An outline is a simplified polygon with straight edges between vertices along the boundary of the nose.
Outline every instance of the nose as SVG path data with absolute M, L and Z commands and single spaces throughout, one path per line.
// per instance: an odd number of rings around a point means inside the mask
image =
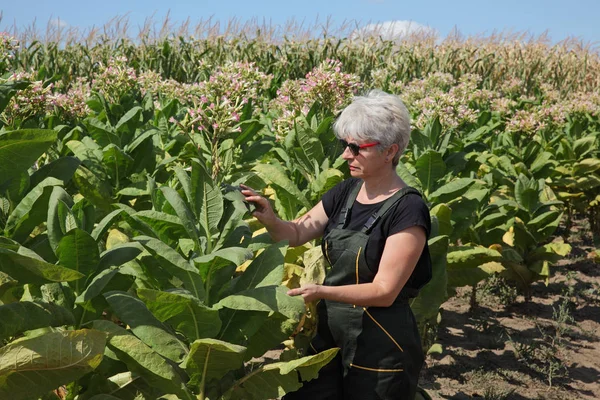
M 348 160 L 354 158 L 354 155 L 350 149 L 346 146 L 343 151 L 342 156 L 342 157 L 344 160 Z

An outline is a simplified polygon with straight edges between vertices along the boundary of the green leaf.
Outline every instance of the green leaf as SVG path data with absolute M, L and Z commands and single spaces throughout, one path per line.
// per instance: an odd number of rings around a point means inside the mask
M 65 233 L 61 227 L 61 222 L 59 216 L 59 202 L 61 202 L 68 206 L 72 206 L 73 202 L 71 198 L 63 188 L 59 186 L 54 186 L 48 202 L 47 229 L 48 240 L 52 249 L 56 251 L 57 248 L 60 241 L 63 237 Z
M 269 398 L 279 398 L 285 394 L 297 390 L 303 385 L 298 378 L 299 375 L 303 381 L 309 381 L 317 377 L 320 369 L 327 364 L 337 355 L 339 348 L 333 348 L 314 355 L 287 362 L 279 362 L 266 365 L 238 380 L 226 395 L 226 398 L 237 398 L 251 400 L 255 400 Z
M 474 268 L 488 262 L 495 261 L 499 261 L 502 259 L 502 255 L 498 251 L 481 246 L 456 246 L 454 247 L 450 247 L 447 256 L 448 270 L 467 269 Z
M 85 276 L 74 270 L 58 265 L 50 264 L 37 258 L 15 252 L 4 248 L 0 248 L 0 270 L 19 282 L 21 284 L 31 283 L 32 284 L 43 284 L 52 282 L 75 281 Z M 18 250 L 22 251 L 23 247 Z
M 573 176 L 577 176 L 576 177 L 588 174 L 593 173 L 600 170 L 600 159 L 594 158 L 589 158 L 581 161 L 577 163 L 573 166 Z
M 9 216 L 6 223 L 5 229 L 6 235 L 20 242 L 24 241 L 35 227 L 43 222 L 47 220 L 48 207 L 48 203 L 52 190 L 52 186 L 62 185 L 62 182 L 54 178 L 47 178 L 31 190 L 20 202 Z
M 208 240 L 218 231 L 218 225 L 223 214 L 223 197 L 219 185 L 215 183 L 209 175 L 205 168 L 196 161 L 192 161 L 191 187 L 191 191 L 193 198 L 192 206 L 195 207 L 195 212 L 199 222 L 205 233 Z
M 539 204 L 539 192 L 537 183 L 534 179 L 530 180 L 522 174 L 520 174 L 515 184 L 515 199 L 519 206 L 528 212 L 532 212 L 536 209 Z
M 192 340 L 213 337 L 218 334 L 221 328 L 221 323 L 218 311 L 204 306 L 199 300 L 185 292 L 177 291 L 165 292 L 149 289 L 140 288 L 136 291 L 138 295 L 152 313 L 159 321 L 167 323 L 177 331 L 183 333 L 187 339 Z
M 252 168 L 259 176 L 262 179 L 266 182 L 276 185 L 285 191 L 290 196 L 294 198 L 307 208 L 310 209 L 311 205 L 299 188 L 289 179 L 287 174 L 282 166 L 278 164 L 258 164 Z
M 134 160 L 120 148 L 114 144 L 110 144 L 103 149 L 103 155 L 102 160 L 108 174 L 113 178 L 114 186 L 118 188 L 120 181 L 129 176 L 129 172 L 134 162 Z
M 420 191 L 422 190 L 422 186 L 418 179 L 415 177 L 415 173 L 411 172 L 407 166 L 401 161 L 400 161 L 396 168 L 396 171 L 403 181 L 407 183 L 411 187 L 412 187 Z
M 56 327 L 66 325 L 74 325 L 75 323 L 72 313 L 68 310 L 58 305 L 40 302 L 21 301 L 21 302 L 4 305 L 0 306 L 0 322 L 0 341 L 4 340 L 28 330 L 30 330 L 47 327 Z
M 429 197 L 429 194 L 433 192 L 436 188 L 440 186 L 440 183 L 446 172 L 446 166 L 440 153 L 432 150 L 429 150 L 419 157 L 415 164 L 416 173 L 421 183 L 425 196 Z
M 118 317 L 129 326 L 132 332 L 159 354 L 175 362 L 180 362 L 187 352 L 186 346 L 172 334 L 168 330 L 157 318 L 153 316 L 144 303 L 126 292 L 116 291 L 113 291 L 103 294 L 111 308 Z
M 135 106 L 128 111 L 118 122 L 115 127 L 115 130 L 128 138 L 132 138 L 140 121 L 140 116 L 142 112 L 142 108 L 138 106 Z M 130 140 L 124 140 L 122 144 L 127 144 Z
M 96 271 L 102 271 L 114 266 L 120 266 L 136 258 L 144 249 L 139 243 L 123 243 L 110 248 L 101 254 Z
M 420 325 L 425 323 L 434 321 L 437 317 L 441 305 L 448 297 L 447 289 L 448 277 L 446 267 L 446 255 L 449 243 L 448 236 L 438 236 L 429 240 L 429 246 L 432 262 L 432 277 L 429 283 L 424 286 L 419 292 L 419 294 L 416 298 L 411 300 L 410 305 L 415 317 Z
M 99 261 L 99 254 L 97 245 L 91 235 L 80 229 L 73 229 L 61 239 L 56 250 L 56 254 L 60 264 L 79 272 L 83 275 L 87 276 L 94 271 Z M 74 288 L 77 295 L 83 290 L 83 282 L 80 280 L 75 282 Z
M 97 241 L 109 230 L 111 226 L 121 218 L 121 214 L 125 214 L 125 210 L 119 209 L 111 212 L 104 217 L 92 231 L 91 236 Z
M 196 227 L 193 213 L 191 211 L 183 200 L 175 190 L 169 187 L 162 186 L 160 189 L 169 203 L 175 211 L 188 235 L 196 244 L 197 248 L 200 248 L 200 244 L 199 233 Z
M 64 182 L 65 184 L 70 181 L 73 175 L 81 163 L 81 161 L 75 157 L 69 156 L 59 158 L 40 168 L 32 174 L 30 183 L 31 187 L 35 187 L 46 178 L 51 177 L 55 178 Z
M 190 400 L 194 400 L 194 398 L 181 380 L 180 376 L 173 366 L 165 361 L 160 355 L 145 344 L 139 339 L 124 329 L 109 321 L 98 320 L 93 322 L 93 328 L 109 333 L 108 346 L 117 356 L 119 360 L 125 363 L 130 371 L 137 373 L 144 377 L 151 385 L 164 390 L 164 392 L 177 394 L 181 399 Z
M 13 96 L 20 90 L 25 89 L 31 85 L 31 83 L 27 81 L 8 81 L 0 84 L 0 113 L 4 111 Z
M 141 243 L 152 255 L 169 274 L 175 276 L 183 282 L 184 287 L 194 295 L 199 300 L 204 300 L 205 294 L 203 281 L 197 269 L 193 266 L 174 250 L 159 240 L 145 236 L 135 237 L 135 240 Z
M 287 295 L 288 288 L 284 286 L 264 286 L 239 292 L 233 295 L 228 296 L 219 301 L 214 307 L 217 309 L 225 307 L 230 309 L 239 310 L 277 312 L 291 319 L 296 319 L 305 311 L 303 299 L 299 296 L 293 297 Z M 228 321 L 223 320 L 223 324 L 227 325 Z
M 133 218 L 137 219 L 150 226 L 154 234 L 158 236 L 162 240 L 169 243 L 175 238 L 186 237 L 186 230 L 181 221 L 177 216 L 161 212 L 148 210 L 144 210 L 133 214 Z
M 590 135 L 576 140 L 572 143 L 576 158 L 580 159 L 584 156 L 597 149 L 596 143 L 597 137 L 594 135 Z
M 255 288 L 265 286 L 276 286 L 281 284 L 284 276 L 284 264 L 285 254 L 288 247 L 287 242 L 279 242 L 270 246 L 254 259 L 241 276 L 235 283 L 233 287 L 233 293 Z
M 57 132 L 52 130 L 34 129 L 24 129 L 0 133 L 0 186 L 8 181 L 19 176 L 23 171 L 27 171 L 50 146 L 57 141 Z
M 326 192 L 344 179 L 343 173 L 337 169 L 329 168 L 319 173 L 318 177 L 312 183 L 312 194 L 313 198 L 320 199 Z
M 446 202 L 454 199 L 464 194 L 469 188 L 469 187 L 475 183 L 475 180 L 471 178 L 458 178 L 440 187 L 428 196 L 432 201 Z
M 190 347 L 190 352 L 182 364 L 182 366 L 191 378 L 191 385 L 197 384 L 202 378 L 206 381 L 213 379 L 219 379 L 226 375 L 230 371 L 235 370 L 243 366 L 245 347 L 214 339 L 207 338 L 194 341 Z
M 80 165 L 73 177 L 73 181 L 83 196 L 93 204 L 103 210 L 109 211 L 111 210 L 112 196 L 112 188 L 108 182 L 104 180 L 102 180 L 88 169 Z
M 8 345 L 0 350 L 0 398 L 6 399 L 25 400 L 36 398 L 60 386 L 74 381 L 97 368 L 102 360 L 107 336 L 101 331 L 85 329 L 83 330 L 48 333 L 31 339 L 22 340 Z
M 322 145 L 318 137 L 311 135 L 309 129 L 303 128 L 296 125 L 296 138 L 304 155 L 306 159 L 311 161 L 314 160 L 319 164 L 321 164 L 324 158 L 324 153 Z

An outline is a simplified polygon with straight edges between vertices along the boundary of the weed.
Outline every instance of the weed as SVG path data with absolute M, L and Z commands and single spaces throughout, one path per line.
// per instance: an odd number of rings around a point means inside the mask
M 499 303 L 505 306 L 507 306 L 515 303 L 518 295 L 516 287 L 498 274 L 494 274 L 484 281 L 484 282 L 478 293 L 480 302 L 485 299 L 491 297 L 493 298 L 493 303 Z

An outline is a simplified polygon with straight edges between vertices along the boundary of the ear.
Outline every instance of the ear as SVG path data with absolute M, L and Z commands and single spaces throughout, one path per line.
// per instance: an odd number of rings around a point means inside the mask
M 386 149 L 385 154 L 386 160 L 390 159 L 389 160 L 391 163 L 391 161 L 397 153 L 399 151 L 399 147 L 398 144 L 394 143 Z

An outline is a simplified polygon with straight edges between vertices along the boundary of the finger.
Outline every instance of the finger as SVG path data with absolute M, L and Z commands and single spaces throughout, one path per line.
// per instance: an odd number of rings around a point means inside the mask
M 302 289 L 292 289 L 287 292 L 287 295 L 292 296 L 296 296 L 302 293 L 301 290 Z

